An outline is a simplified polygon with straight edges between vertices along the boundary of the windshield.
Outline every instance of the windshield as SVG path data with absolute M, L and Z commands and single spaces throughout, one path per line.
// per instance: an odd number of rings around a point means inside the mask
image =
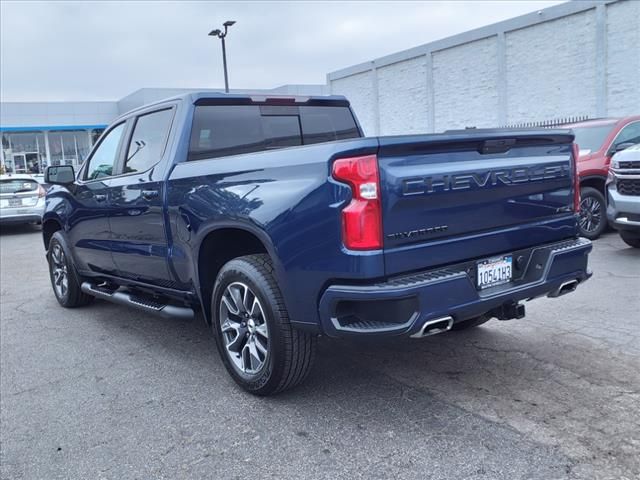
M 575 143 L 579 146 L 580 150 L 598 151 L 601 147 L 607 136 L 611 131 L 614 125 L 608 125 L 576 127 L 572 128 L 575 135 Z
M 38 189 L 38 182 L 33 180 L 23 179 L 9 179 L 7 180 L 0 180 L 0 194 L 11 194 L 34 191 Z

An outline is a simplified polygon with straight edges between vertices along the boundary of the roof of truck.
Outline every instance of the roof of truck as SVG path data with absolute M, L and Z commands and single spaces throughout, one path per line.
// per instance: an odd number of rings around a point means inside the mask
M 274 95 L 255 92 L 255 94 L 232 94 L 217 92 L 196 92 L 183 95 L 183 97 L 192 97 L 195 101 L 208 98 L 215 99 L 248 99 L 257 102 L 263 102 L 269 99 L 278 100 L 284 100 L 282 99 L 292 100 L 298 103 L 303 103 L 310 100 L 325 101 L 347 101 L 346 97 L 339 95 L 328 95 L 324 96 L 310 95 L 284 95 L 280 94 Z
M 315 96 L 293 95 L 274 95 L 261 93 L 251 94 L 234 94 L 218 92 L 211 92 L 204 91 L 183 94 L 156 101 L 136 108 L 126 112 L 119 117 L 124 117 L 141 110 L 144 110 L 150 107 L 176 101 L 186 101 L 196 104 L 202 104 L 210 102 L 216 104 L 229 104 L 233 103 L 248 104 L 301 105 L 339 104 L 348 106 L 349 102 L 346 97 L 339 95 Z

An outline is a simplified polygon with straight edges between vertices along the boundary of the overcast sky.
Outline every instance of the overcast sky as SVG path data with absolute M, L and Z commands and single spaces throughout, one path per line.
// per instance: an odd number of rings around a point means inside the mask
M 223 86 L 220 42 L 206 34 L 228 19 L 237 20 L 227 38 L 227 46 L 231 88 L 269 88 L 289 83 L 324 83 L 328 72 L 556 4 L 561 1 L 505 1 L 469 2 L 462 1 L 418 2 L 260 2 L 251 3 L 118 1 L 86 2 L 75 1 L 34 2 L 1 0 L 0 5 L 0 94 L 3 101 L 116 100 L 142 87 L 214 88 Z

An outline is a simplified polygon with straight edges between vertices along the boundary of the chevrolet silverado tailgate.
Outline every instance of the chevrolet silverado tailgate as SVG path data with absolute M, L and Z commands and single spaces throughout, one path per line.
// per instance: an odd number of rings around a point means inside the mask
M 492 255 L 575 236 L 575 220 L 573 216 L 574 186 L 574 171 L 572 150 L 573 134 L 568 130 L 537 129 L 533 130 L 475 130 L 418 136 L 380 137 L 378 156 L 382 197 L 385 268 L 387 275 L 441 265 L 456 261 Z

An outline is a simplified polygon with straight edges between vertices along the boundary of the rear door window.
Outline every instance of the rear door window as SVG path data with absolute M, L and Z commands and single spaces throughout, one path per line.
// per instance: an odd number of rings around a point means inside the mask
M 360 135 L 356 122 L 349 108 L 342 106 L 240 105 L 198 105 L 195 110 L 190 141 L 189 160 L 195 160 L 250 153 L 259 151 L 359 137 Z
M 159 162 L 163 154 L 173 115 L 173 109 L 166 109 L 142 115 L 137 120 L 129 144 L 125 161 L 124 173 L 144 172 L 148 170 Z

